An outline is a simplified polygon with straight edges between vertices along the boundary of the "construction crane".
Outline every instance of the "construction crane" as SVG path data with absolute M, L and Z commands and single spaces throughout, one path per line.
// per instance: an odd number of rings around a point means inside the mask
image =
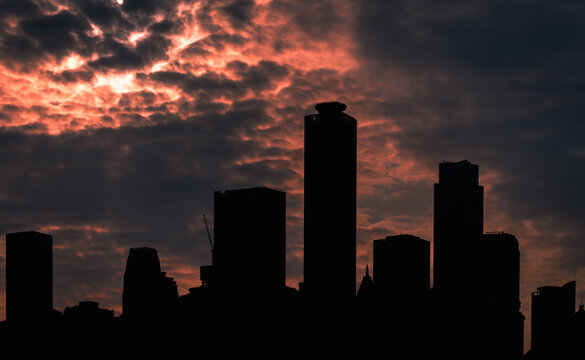
M 212 266 L 214 262 L 214 243 L 210 232 L 209 229 L 205 214 L 203 214 L 203 219 L 207 233 L 210 245 L 212 261 Z
M 207 233 L 211 249 L 211 265 L 200 266 L 200 278 L 203 286 L 208 286 L 214 283 L 214 276 L 214 242 L 209 229 L 205 214 L 203 214 L 203 219 Z

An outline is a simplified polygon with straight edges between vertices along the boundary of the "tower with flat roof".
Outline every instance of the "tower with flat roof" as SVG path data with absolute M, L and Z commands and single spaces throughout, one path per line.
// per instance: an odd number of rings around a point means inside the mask
M 303 293 L 311 297 L 332 298 L 342 300 L 354 298 L 356 289 L 356 165 L 357 143 L 357 120 L 345 113 L 346 105 L 338 102 L 319 103 L 314 107 L 319 113 L 305 116 L 304 159 L 304 274 Z
M 276 294 L 285 290 L 286 264 L 286 193 L 265 187 L 255 187 L 214 192 L 214 258 L 215 284 L 222 291 L 236 291 L 249 296 Z
M 473 281 L 473 275 L 469 268 L 473 266 L 474 258 L 474 249 L 483 234 L 483 187 L 479 185 L 479 167 L 466 160 L 456 162 L 443 162 L 439 164 L 439 182 L 434 185 L 434 269 L 433 288 L 443 293 L 453 294 L 464 288 Z
M 53 260 L 52 256 L 53 242 L 53 236 L 34 231 L 11 233 L 6 235 L 6 318 L 8 323 L 18 325 L 36 323 L 46 323 L 50 321 L 53 308 Z

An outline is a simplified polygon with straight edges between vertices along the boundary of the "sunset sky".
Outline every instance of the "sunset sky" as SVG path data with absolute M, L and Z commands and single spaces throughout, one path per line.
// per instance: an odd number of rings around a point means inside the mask
M 544 285 L 561 285 L 576 278 L 578 295 L 585 287 L 585 46 L 585 1 L 518 1 L 248 0 L 210 1 L 102 0 L 0 0 L 0 320 L 5 318 L 5 234 L 30 229 L 54 235 L 54 304 L 59 311 L 82 300 L 98 300 L 101 306 L 121 311 L 123 274 L 129 247 L 156 247 L 167 274 L 177 280 L 180 295 L 199 284 L 199 266 L 210 264 L 210 250 L 202 219 L 204 213 L 213 225 L 213 191 L 264 185 L 287 192 L 287 284 L 295 288 L 302 279 L 303 116 L 314 112 L 316 102 L 340 101 L 348 105 L 347 113 L 358 120 L 358 280 L 372 260 L 372 240 L 406 232 L 432 241 L 433 183 L 438 182 L 438 162 L 468 160 L 480 166 L 480 184 L 485 187 L 485 231 L 505 231 L 516 235 L 520 243 L 522 312 L 529 318 L 531 292 Z

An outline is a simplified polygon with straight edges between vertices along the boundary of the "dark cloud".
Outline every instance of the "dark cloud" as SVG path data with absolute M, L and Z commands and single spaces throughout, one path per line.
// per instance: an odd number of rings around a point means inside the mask
M 85 37 L 85 32 L 90 29 L 89 23 L 67 11 L 62 11 L 54 15 L 47 15 L 29 20 L 23 20 L 20 24 L 23 33 L 34 39 L 39 49 L 43 50 L 56 55 L 62 55 L 78 47 Z
M 151 80 L 162 83 L 168 86 L 176 86 L 183 90 L 186 94 L 197 95 L 209 98 L 216 98 L 222 95 L 226 95 L 237 98 L 245 95 L 247 89 L 243 88 L 239 82 L 233 80 L 222 74 L 208 72 L 198 76 L 193 75 L 189 73 L 184 73 L 172 71 L 160 71 L 147 75 Z
M 236 0 L 220 8 L 220 10 L 223 14 L 227 15 L 229 20 L 232 27 L 237 29 L 242 27 L 251 23 L 254 8 L 255 4 L 254 0 Z
M 175 8 L 178 1 L 174 0 L 165 1 L 153 0 L 125 0 L 122 6 L 121 6 L 124 11 L 131 14 L 142 14 L 153 15 L 158 13 L 167 12 Z
M 73 52 L 88 56 L 91 47 L 94 42 L 87 34 L 91 28 L 89 23 L 85 18 L 79 17 L 66 10 L 57 13 L 48 15 L 41 14 L 28 18 L 22 18 L 19 22 L 17 28 L 10 31 L 0 31 L 0 39 L 1 59 L 9 65 L 24 69 L 34 67 L 36 63 L 42 62 L 49 56 L 59 59 Z
M 237 78 L 233 79 L 221 73 L 209 72 L 197 76 L 190 73 L 185 73 L 173 71 L 161 71 L 152 73 L 148 75 L 142 74 L 137 77 L 141 78 L 150 78 L 151 80 L 165 84 L 169 86 L 176 86 L 189 95 L 203 97 L 207 99 L 211 99 L 225 96 L 236 99 L 246 95 L 250 89 L 257 93 L 272 88 L 277 80 L 281 79 L 289 74 L 288 68 L 271 61 L 262 60 L 257 64 L 251 66 L 239 61 L 230 62 L 226 67 L 227 70 L 231 70 L 236 73 Z
M 124 18 L 119 6 L 114 1 L 106 0 L 75 0 L 71 2 L 76 6 L 80 13 L 87 17 L 89 21 L 98 26 L 100 30 L 111 35 L 115 35 L 122 36 L 135 29 L 135 25 Z
M 90 70 L 66 70 L 57 73 L 49 71 L 48 74 L 51 79 L 56 82 L 67 83 L 91 82 L 95 79 L 95 74 Z
M 310 41 L 321 41 L 325 42 L 332 37 L 336 36 L 344 30 L 352 27 L 351 21 L 351 17 L 345 12 L 348 7 L 352 7 L 361 2 L 338 0 L 326 0 L 317 2 L 308 0 L 276 0 L 269 3 L 270 12 L 276 16 L 288 19 L 287 25 L 277 29 L 284 35 L 290 32 L 290 27 L 293 27 L 306 35 Z M 290 46 L 285 43 L 280 46 Z
M 38 5 L 34 1 L 26 0 L 4 0 L 0 2 L 0 18 L 13 17 L 13 16 L 20 17 L 31 17 L 39 15 L 40 10 Z
M 133 69 L 140 69 L 153 63 L 155 61 L 167 59 L 167 51 L 171 41 L 164 36 L 159 34 L 153 34 L 138 42 L 135 47 L 131 47 L 113 40 L 110 43 L 112 54 L 103 56 L 96 60 L 88 62 L 88 65 L 94 69 L 104 71 L 112 70 L 117 71 L 125 71 Z
M 182 29 L 183 25 L 180 20 L 181 19 L 175 18 L 167 19 L 154 23 L 148 27 L 149 32 L 159 34 L 171 34 L 178 33 Z

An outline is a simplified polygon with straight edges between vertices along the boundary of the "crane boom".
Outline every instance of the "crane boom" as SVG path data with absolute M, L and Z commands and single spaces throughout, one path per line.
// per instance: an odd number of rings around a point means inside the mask
M 214 249 L 214 245 L 212 237 L 210 232 L 209 229 L 205 214 L 203 214 L 203 218 L 207 233 L 209 241 L 211 247 L 212 261 L 213 263 Z

